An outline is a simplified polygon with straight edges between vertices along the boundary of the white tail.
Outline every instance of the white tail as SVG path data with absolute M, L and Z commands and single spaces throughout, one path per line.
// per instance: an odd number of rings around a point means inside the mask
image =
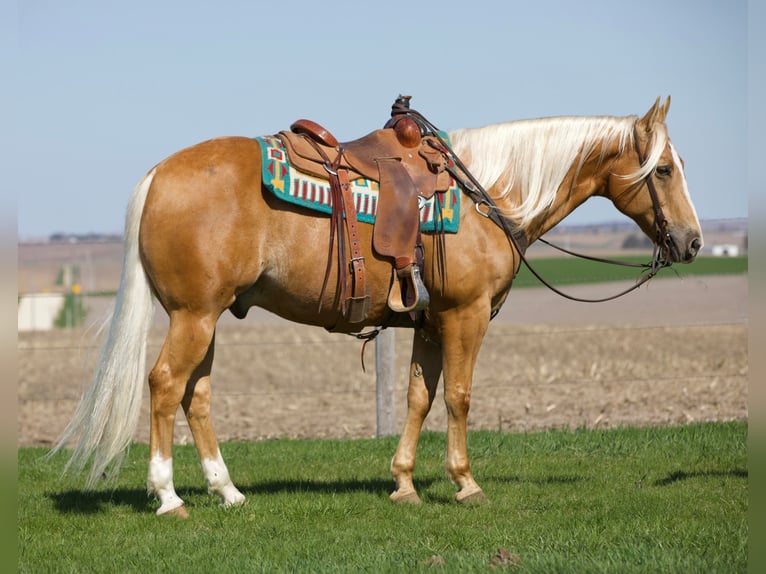
M 54 454 L 76 439 L 76 443 L 65 470 L 73 469 L 80 473 L 92 461 L 86 484 L 91 489 L 105 473 L 111 478 L 117 474 L 130 444 L 137 425 L 146 373 L 146 342 L 154 311 L 153 294 L 139 256 L 139 227 L 145 202 L 154 174 L 152 169 L 133 191 L 127 211 L 124 242 L 124 257 L 120 285 L 113 312 L 105 321 L 102 329 L 108 328 L 107 340 L 101 350 L 92 382 L 81 398 L 75 414 L 50 454 Z

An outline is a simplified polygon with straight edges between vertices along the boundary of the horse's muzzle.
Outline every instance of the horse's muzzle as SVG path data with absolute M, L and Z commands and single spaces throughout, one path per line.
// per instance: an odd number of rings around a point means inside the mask
M 671 232 L 669 235 L 669 240 L 665 255 L 672 263 L 690 263 L 695 260 L 703 245 L 703 240 L 700 232 L 696 230 L 677 233 Z

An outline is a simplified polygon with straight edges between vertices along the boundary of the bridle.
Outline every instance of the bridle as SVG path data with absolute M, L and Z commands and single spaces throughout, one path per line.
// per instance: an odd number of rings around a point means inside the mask
M 650 172 L 643 180 L 646 184 L 650 197 L 654 214 L 654 224 L 656 232 L 656 236 L 655 245 L 668 256 L 672 247 L 672 239 L 668 230 L 668 224 L 661 207 L 652 175 Z M 634 124 L 633 131 L 634 146 L 639 160 L 640 166 L 644 164 L 648 157 L 649 142 L 647 141 L 645 150 L 641 151 L 636 124 Z
M 668 256 L 672 247 L 672 239 L 668 231 L 668 224 L 661 207 L 651 172 L 634 185 L 646 184 L 652 204 L 656 234 L 651 263 L 636 263 L 602 258 L 576 253 L 555 245 L 541 238 L 537 239 L 545 244 L 570 255 L 592 261 L 616 265 L 641 268 L 646 272 L 630 287 L 616 294 L 601 298 L 582 298 L 565 293 L 543 278 L 529 262 L 525 255 L 529 240 L 516 223 L 502 213 L 492 198 L 460 160 L 442 135 L 440 130 L 418 112 L 409 108 L 408 97 L 403 101 L 397 100 L 392 107 L 392 115 L 408 114 L 420 127 L 422 132 L 435 138 L 429 138 L 428 143 L 443 154 L 447 161 L 446 168 L 475 204 L 477 212 L 493 222 L 502 229 L 523 263 L 534 276 L 545 286 L 557 294 L 572 301 L 593 303 L 610 301 L 632 292 L 651 279 L 662 269 L 671 266 Z M 641 151 L 636 124 L 633 130 L 634 146 L 641 166 L 648 158 L 649 141 L 645 149 Z M 492 312 L 493 318 L 499 309 Z

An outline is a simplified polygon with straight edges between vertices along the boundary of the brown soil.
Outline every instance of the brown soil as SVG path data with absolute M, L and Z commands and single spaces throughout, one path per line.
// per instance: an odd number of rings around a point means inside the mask
M 597 427 L 683 424 L 693 421 L 745 419 L 747 415 L 747 277 L 662 279 L 615 303 L 594 304 L 570 303 L 540 288 L 513 291 L 506 306 L 490 327 L 476 369 L 469 425 L 471 429 L 531 430 L 555 427 Z M 374 345 L 367 346 L 365 374 L 360 367 L 361 343 L 356 339 L 286 322 L 263 312 L 256 312 L 243 322 L 226 316 L 219 325 L 214 373 L 213 418 L 221 440 L 256 440 L 274 437 L 371 437 L 376 431 Z M 83 331 L 18 334 L 18 446 L 50 445 L 64 428 L 87 381 L 94 353 Z M 396 428 L 401 429 L 404 419 L 410 331 L 396 330 Z M 438 398 L 425 428 L 444 431 L 447 421 L 442 401 Z M 161 315 L 150 338 L 149 359 L 154 361 L 163 335 Z M 148 396 L 144 395 L 144 412 L 135 439 L 148 440 Z M 177 417 L 176 439 L 180 444 L 192 440 L 182 416 Z M 617 286 L 573 287 L 572 292 L 596 296 Z

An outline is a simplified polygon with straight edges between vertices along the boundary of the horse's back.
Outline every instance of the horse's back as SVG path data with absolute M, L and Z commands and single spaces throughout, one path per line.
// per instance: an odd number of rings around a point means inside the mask
M 338 266 L 334 260 L 320 314 L 318 304 L 327 264 L 330 228 L 328 216 L 281 201 L 263 187 L 261 177 L 262 166 L 260 146 L 255 140 L 242 137 L 224 137 L 206 141 L 180 151 L 157 165 L 147 198 L 141 223 L 140 244 L 144 266 L 162 303 L 169 312 L 181 307 L 205 314 L 217 314 L 230 307 L 241 317 L 251 305 L 261 306 L 294 321 L 333 326 L 338 320 L 333 296 Z M 391 266 L 371 252 L 371 226 L 363 225 L 360 230 L 368 273 L 373 284 L 374 318 L 379 320 L 384 306 Z

